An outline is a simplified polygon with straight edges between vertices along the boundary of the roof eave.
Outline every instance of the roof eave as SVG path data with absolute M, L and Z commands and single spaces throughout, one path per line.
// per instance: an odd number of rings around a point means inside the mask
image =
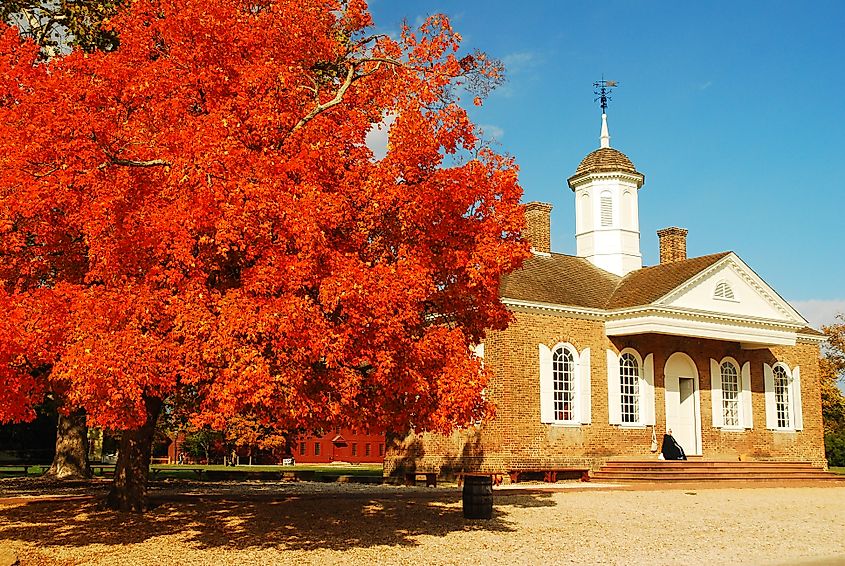
M 568 185 L 573 192 L 580 186 L 592 180 L 603 177 L 608 178 L 620 178 L 636 183 L 638 190 L 644 183 L 645 178 L 643 174 L 636 171 L 632 172 L 609 168 L 595 168 L 575 174 L 567 179 Z

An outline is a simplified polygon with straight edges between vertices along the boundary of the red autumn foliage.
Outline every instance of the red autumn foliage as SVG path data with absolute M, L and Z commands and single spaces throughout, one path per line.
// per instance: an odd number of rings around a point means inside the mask
M 111 23 L 120 38 L 120 48 L 110 53 L 76 51 L 40 64 L 36 46 L 21 41 L 14 28 L 0 29 L 0 306 L 0 421 L 26 419 L 48 391 L 61 396 L 69 407 L 84 408 L 92 424 L 119 429 L 137 428 L 145 419 L 145 398 L 179 398 L 195 423 L 221 428 L 232 415 L 250 414 L 281 430 L 329 426 L 445 430 L 478 419 L 485 409 L 480 397 L 487 376 L 469 350 L 491 328 L 502 328 L 509 316 L 498 297 L 499 275 L 518 266 L 528 251 L 518 235 L 524 222 L 515 163 L 480 146 L 476 129 L 458 103 L 464 84 L 500 81 L 501 68 L 485 56 L 458 57 L 460 39 L 444 16 L 433 16 L 417 31 L 405 28 L 398 40 L 370 34 L 371 18 L 362 0 L 136 0 Z M 365 143 L 366 134 L 387 115 L 394 115 L 386 157 L 377 161 Z

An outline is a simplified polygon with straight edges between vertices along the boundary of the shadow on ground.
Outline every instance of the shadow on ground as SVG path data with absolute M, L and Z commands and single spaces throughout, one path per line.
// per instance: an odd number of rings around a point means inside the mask
M 192 543 L 193 548 L 275 548 L 297 550 L 327 549 L 342 550 L 380 546 L 415 546 L 419 536 L 444 536 L 457 531 L 487 531 L 507 533 L 515 530 L 508 518 L 514 507 L 555 506 L 550 493 L 515 494 L 498 492 L 495 496 L 494 514 L 491 520 L 467 520 L 462 517 L 461 496 L 457 490 L 399 491 L 395 493 L 378 493 L 285 495 L 265 493 L 258 496 L 167 494 L 153 498 L 154 508 L 143 515 L 123 514 L 104 509 L 99 499 L 68 501 L 32 501 L 0 507 L 0 540 L 31 542 L 41 547 L 58 546 L 82 547 L 93 544 L 123 545 L 141 543 L 157 536 L 178 534 L 183 543 Z

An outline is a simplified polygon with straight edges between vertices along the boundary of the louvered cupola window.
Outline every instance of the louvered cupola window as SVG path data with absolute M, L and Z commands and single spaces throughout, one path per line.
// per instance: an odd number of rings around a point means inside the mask
M 603 193 L 600 198 L 601 227 L 609 227 L 613 225 L 612 202 L 612 198 L 609 193 Z
M 722 281 L 717 284 L 714 293 L 714 297 L 720 299 L 734 300 L 735 298 L 734 293 L 730 285 L 726 281 Z

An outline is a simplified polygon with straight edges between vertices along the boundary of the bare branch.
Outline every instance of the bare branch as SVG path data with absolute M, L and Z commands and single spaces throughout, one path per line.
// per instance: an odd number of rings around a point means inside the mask
M 57 171 L 58 167 L 54 166 L 45 172 L 29 172 L 34 178 L 39 179 L 47 177 L 51 175 Z
M 144 167 L 171 166 L 171 163 L 161 159 L 157 159 L 145 161 L 130 160 L 118 158 L 113 156 L 110 156 L 111 163 L 122 166 L 139 167 L 146 168 Z
M 386 38 L 390 37 L 386 34 L 381 33 L 375 34 L 362 38 L 356 42 L 353 48 L 353 51 L 358 49 L 371 42 L 382 38 Z
M 145 168 L 161 166 L 169 166 L 172 164 L 165 160 L 157 159 L 142 161 L 122 158 L 118 157 L 106 148 L 103 144 L 99 142 L 95 133 L 91 133 L 91 138 L 100 148 L 104 153 L 108 159 L 108 161 L 103 163 L 98 166 L 98 169 L 103 169 L 110 164 L 131 167 L 140 167 Z
M 351 64 L 348 69 L 346 78 L 336 93 L 334 98 L 324 103 L 319 103 L 291 129 L 291 134 L 302 127 L 319 114 L 339 104 L 342 100 L 344 95 L 355 80 L 355 72 L 356 68 L 354 64 Z
M 321 113 L 341 103 L 345 94 L 354 82 L 371 75 L 378 71 L 382 64 L 388 64 L 396 66 L 404 66 L 404 63 L 398 60 L 384 57 L 369 57 L 361 59 L 350 61 L 345 80 L 340 86 L 332 99 L 324 103 L 319 103 L 291 129 L 289 134 L 295 132 Z M 364 73 L 356 74 L 357 68 L 365 63 L 376 63 L 376 68 Z
M 385 63 L 390 64 L 395 66 L 404 67 L 405 65 L 402 61 L 390 58 L 382 57 L 368 57 L 358 60 L 357 59 L 357 63 L 365 63 L 370 62 Z

